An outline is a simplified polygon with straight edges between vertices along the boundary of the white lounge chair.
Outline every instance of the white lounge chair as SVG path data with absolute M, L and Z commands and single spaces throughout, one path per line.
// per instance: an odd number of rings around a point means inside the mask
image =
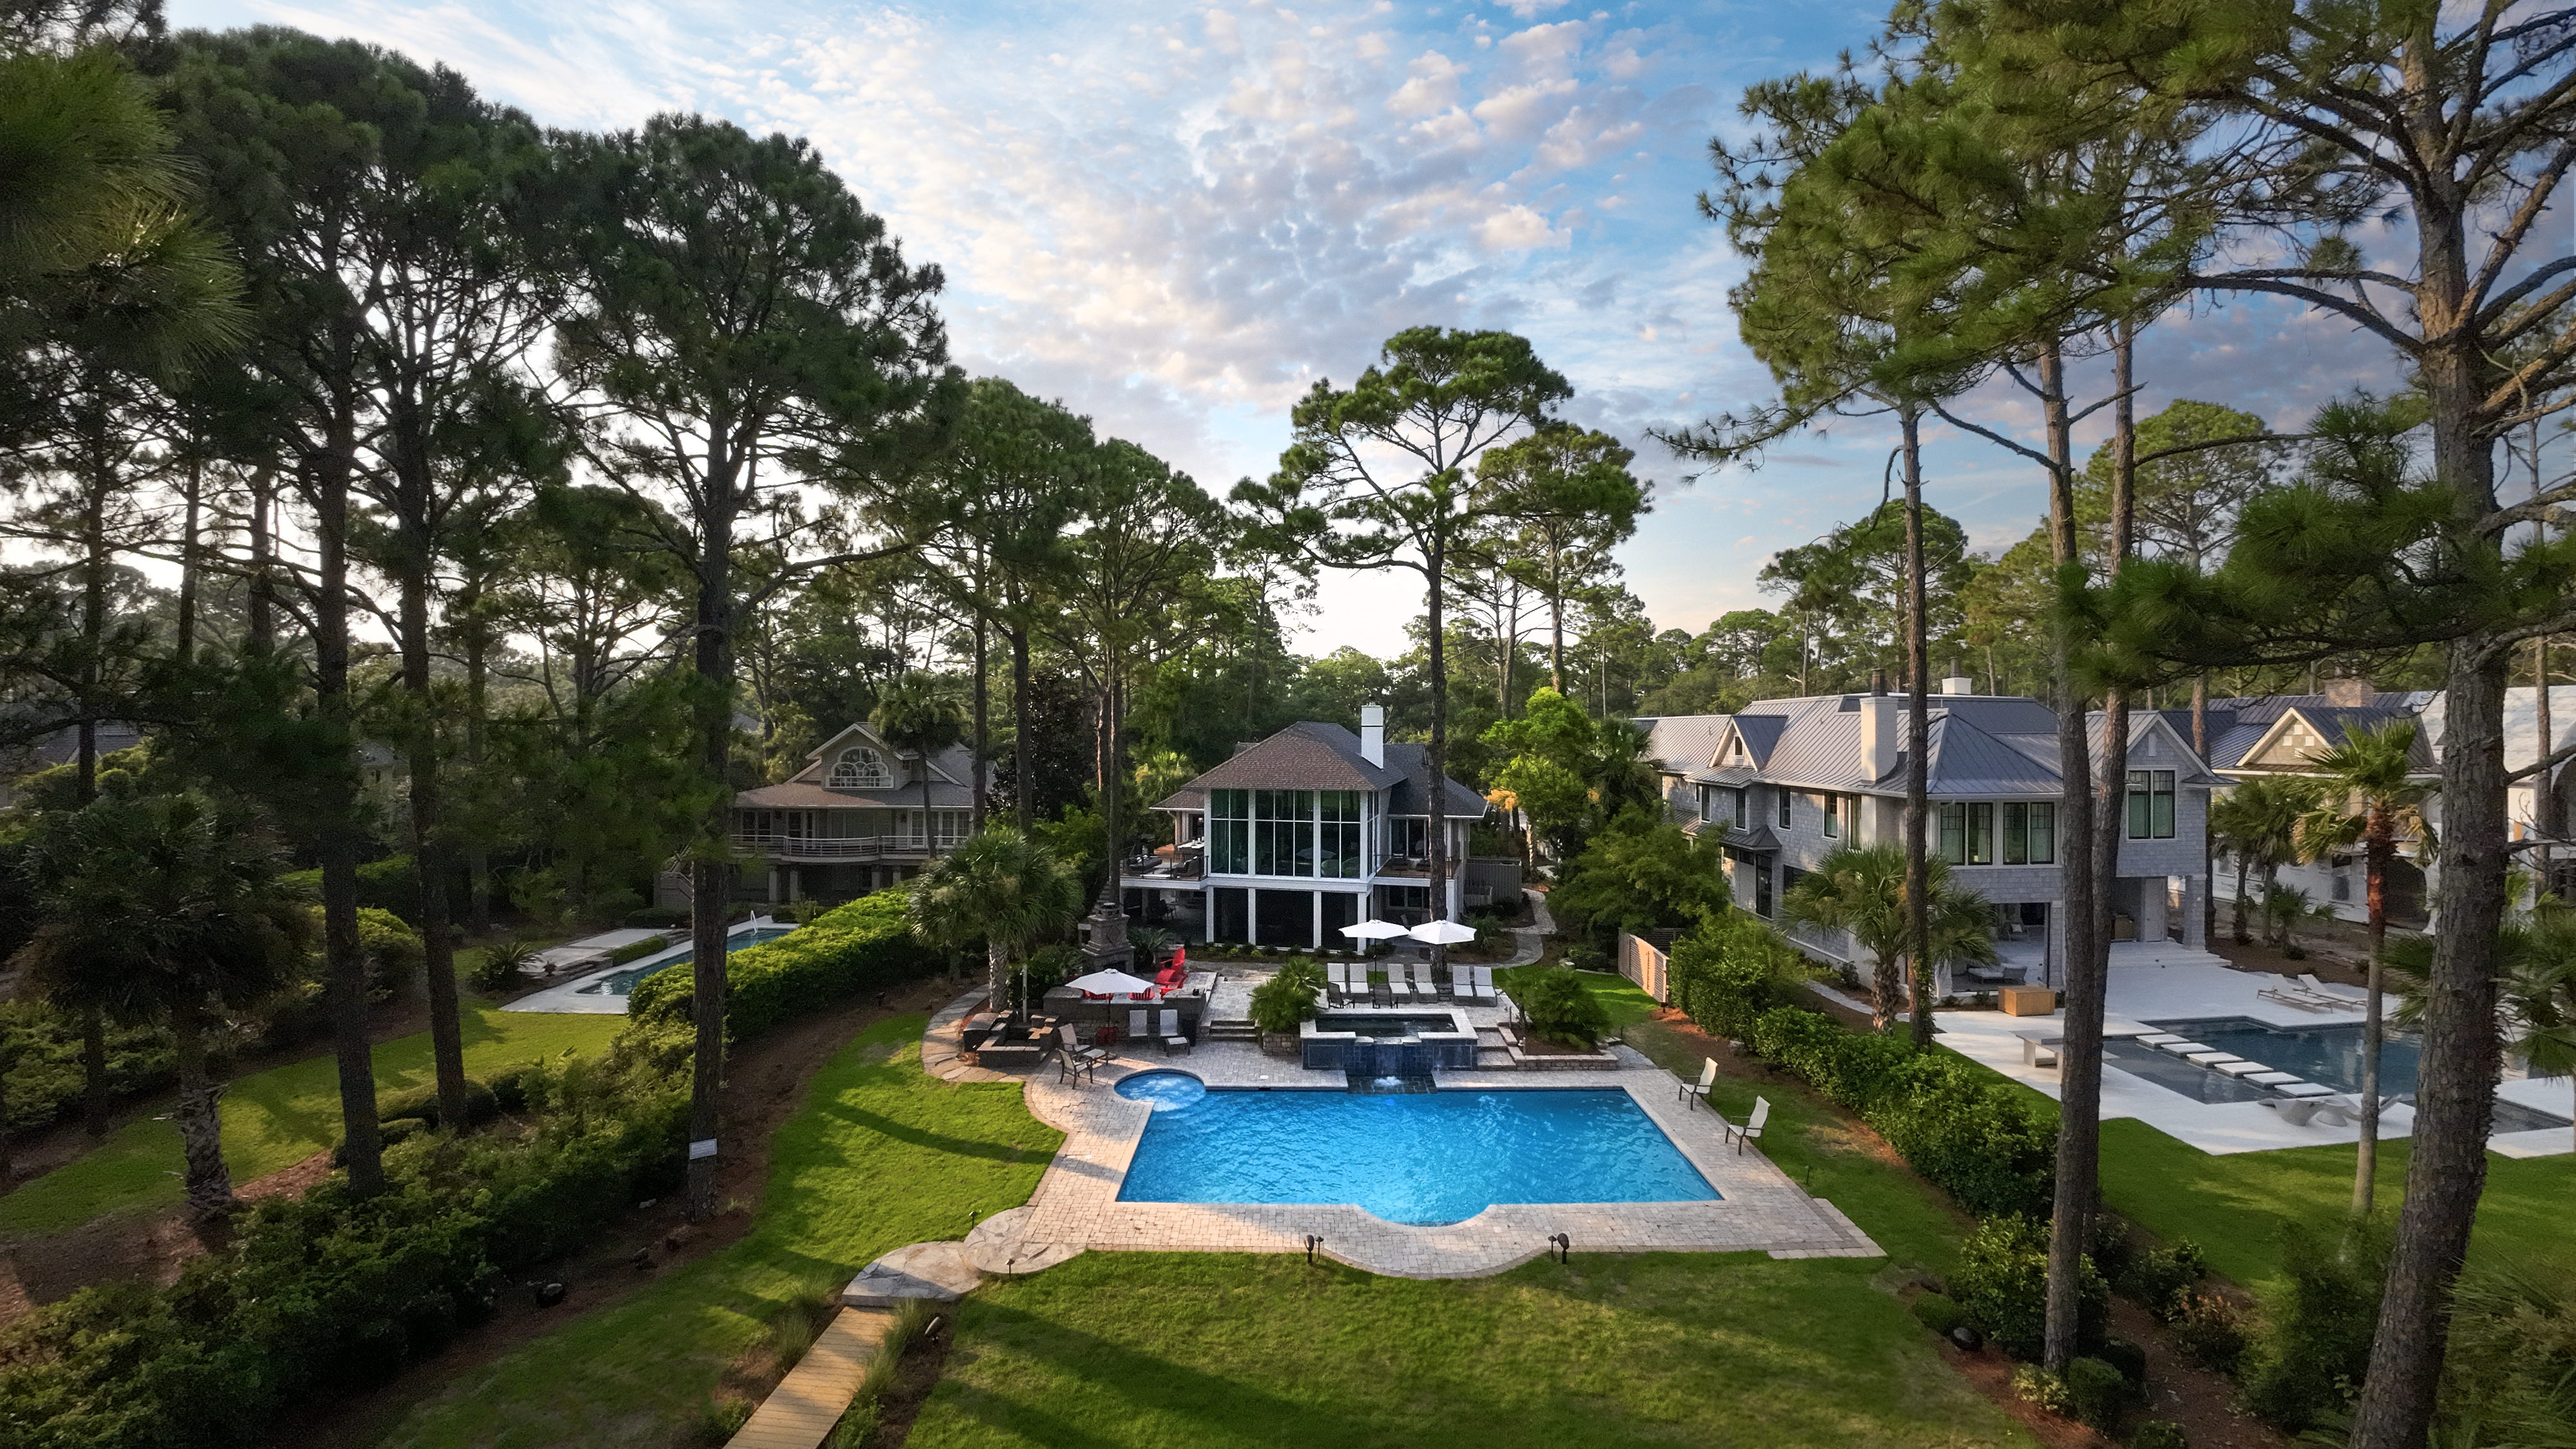
M 1476 997 L 1483 1002 L 1492 1003 L 1498 999 L 1499 993 L 1494 981 L 1493 968 L 1484 966 L 1472 967 L 1472 976 Z
M 1159 1012 L 1159 1035 L 1167 1055 L 1190 1052 L 1193 1044 L 1182 1028 L 1180 1012 L 1176 1009 L 1164 1009 Z
M 1762 1137 L 1771 1105 L 1765 1097 L 1757 1096 L 1754 1107 L 1746 1123 L 1739 1126 L 1721 1122 L 1725 1129 L 1723 1141 L 1732 1140 L 1739 1155 L 1745 1142 Z
M 1129 1011 L 1126 1040 L 1141 1049 L 1142 1044 L 1151 1036 L 1150 1025 L 1151 1012 L 1143 1009 Z
M 1326 963 L 1325 970 L 1327 999 L 1332 1004 L 1343 1004 L 1349 1000 L 1350 994 L 1346 964 L 1338 962 Z
M 1405 963 L 1390 961 L 1386 968 L 1386 988 L 1391 998 L 1398 1000 L 1410 999 L 1412 989 L 1409 979 L 1409 969 Z
M 2282 987 L 2258 990 L 2258 998 L 2314 1014 L 2342 1011 L 2346 1008 L 2340 1003 L 2316 997 L 2296 988 Z
M 2304 973 L 2297 979 L 2309 994 L 2321 999 L 2341 1003 L 2348 1007 L 2356 1008 L 2366 1005 L 2367 988 L 2324 983 L 2313 973 Z
M 1677 1083 L 1679 1090 L 1677 1100 L 1706 1102 L 1718 1069 L 1717 1064 L 1713 1059 L 1704 1059 L 1704 1069 L 1695 1083 Z

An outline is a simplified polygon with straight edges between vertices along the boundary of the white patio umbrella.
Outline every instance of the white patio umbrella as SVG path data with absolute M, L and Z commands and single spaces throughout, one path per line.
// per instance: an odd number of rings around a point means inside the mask
M 1068 987 L 1087 993 L 1114 996 L 1144 992 L 1154 990 L 1154 983 L 1114 969 L 1104 969 L 1075 978 L 1065 983 Z
M 1414 939 L 1436 945 L 1454 945 L 1474 941 L 1478 934 L 1475 929 L 1454 921 L 1433 920 L 1411 929 L 1407 934 Z
M 1403 937 L 1407 935 L 1406 928 L 1395 923 L 1373 919 L 1362 921 L 1352 925 L 1339 928 L 1341 934 L 1367 945 L 1378 940 Z

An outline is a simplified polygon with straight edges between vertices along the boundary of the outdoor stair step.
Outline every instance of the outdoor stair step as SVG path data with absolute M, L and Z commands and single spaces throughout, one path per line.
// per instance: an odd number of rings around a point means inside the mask
M 1258 1039 L 1259 1034 L 1255 1023 L 1247 1018 L 1211 1018 L 1205 1024 L 1204 1039 L 1215 1041 L 1253 1041 Z
M 1477 1054 L 1476 1066 L 1480 1070 L 1518 1070 L 1518 1064 L 1507 1050 L 1501 1047 L 1485 1047 L 1480 1044 Z

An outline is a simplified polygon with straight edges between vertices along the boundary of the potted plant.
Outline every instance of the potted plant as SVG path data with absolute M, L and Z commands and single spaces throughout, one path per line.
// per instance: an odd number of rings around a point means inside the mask
M 1265 1052 L 1277 1055 L 1296 1055 L 1299 1026 L 1316 1015 L 1318 998 L 1325 983 L 1321 970 L 1311 962 L 1300 960 L 1288 963 L 1253 991 L 1250 1002 L 1251 1016 Z

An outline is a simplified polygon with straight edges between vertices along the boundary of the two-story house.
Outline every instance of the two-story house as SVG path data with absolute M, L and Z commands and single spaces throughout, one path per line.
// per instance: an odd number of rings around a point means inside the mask
M 1786 892 L 1836 848 L 1902 840 L 1905 804 L 1906 698 L 1887 694 L 1846 694 L 1758 701 L 1737 714 L 1645 720 L 1673 814 L 1695 833 L 1717 832 L 1725 847 L 1736 905 L 1777 921 Z M 1930 701 L 1927 723 L 1930 851 L 1951 866 L 1951 880 L 1990 903 L 1998 953 L 2042 980 L 2064 959 L 2063 869 L 2082 847 L 2059 830 L 2058 716 L 2048 706 L 2026 697 L 1973 695 L 1966 679 L 1948 679 Z M 2140 714 L 2131 721 L 2119 861 L 2112 902 L 2123 938 L 2201 948 L 2207 879 L 2203 842 L 2209 789 L 2221 784 L 2162 715 Z M 1841 934 L 1802 930 L 1789 933 L 1811 956 L 1857 964 L 1857 951 Z
M 2446 713 L 2444 696 L 2434 691 L 2377 693 L 2363 680 L 2332 680 L 2322 693 L 2215 699 L 2206 706 L 2210 765 L 2230 786 L 2251 779 L 2318 776 L 2316 761 L 2357 734 L 2409 719 L 2420 725 L 2410 759 L 2410 781 L 2427 792 L 2423 813 L 2438 834 L 2442 812 L 2438 789 Z M 2516 842 L 2528 840 L 2553 813 L 2561 839 L 2576 821 L 2576 770 L 2536 768 L 2542 753 L 2538 689 L 2520 686 L 2507 691 L 2504 721 L 2505 768 L 2531 772 L 2507 785 L 2508 834 Z M 2361 850 L 2355 847 L 2284 865 L 2279 878 L 2347 922 L 2367 919 L 2366 869 Z M 2405 929 L 2425 928 L 2439 874 L 2430 862 L 2416 863 L 2421 842 L 2411 834 L 2402 838 L 2386 879 L 2389 920 Z M 2550 890 L 2576 892 L 2576 851 L 2546 852 L 2534 849 L 2518 857 Z M 2550 748 L 2562 749 L 2576 733 L 2576 686 L 2552 686 Z M 2189 711 L 2164 712 L 2188 731 Z M 2232 864 L 2222 856 L 2222 880 L 2232 874 Z
M 1128 893 L 1157 892 L 1162 909 L 1195 927 L 1197 940 L 1308 948 L 1346 945 L 1339 928 L 1370 918 L 1414 924 L 1430 919 L 1429 830 L 1445 829 L 1451 870 L 1438 915 L 1458 920 L 1464 904 L 1462 878 L 1471 828 L 1490 808 L 1480 794 L 1452 779 L 1442 779 L 1436 801 L 1424 745 L 1386 741 L 1381 707 L 1364 706 L 1358 733 L 1336 723 L 1293 723 L 1197 777 L 1151 808 L 1171 815 L 1175 845 L 1158 865 L 1121 871 Z
M 863 723 L 850 725 L 808 755 L 808 765 L 784 782 L 736 793 L 732 809 L 732 845 L 745 864 L 735 892 L 738 900 L 845 900 L 908 879 L 935 855 L 944 854 L 970 833 L 973 799 L 971 752 L 961 744 L 924 757 L 897 751 Z M 928 807 L 925 815 L 923 779 L 928 776 Z

